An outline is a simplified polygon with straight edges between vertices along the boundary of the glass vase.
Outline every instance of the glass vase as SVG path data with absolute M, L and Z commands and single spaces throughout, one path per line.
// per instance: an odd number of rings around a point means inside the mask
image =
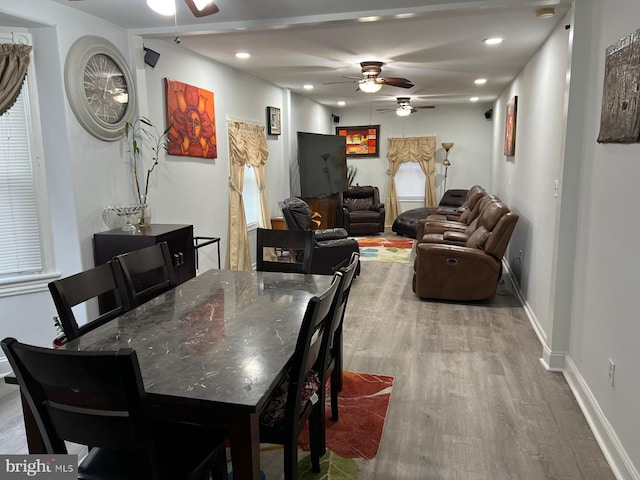
M 139 225 L 142 227 L 149 226 L 151 223 L 151 207 L 149 201 L 149 196 L 144 194 L 141 198 L 142 204 L 142 208 L 140 212 L 140 216 Z

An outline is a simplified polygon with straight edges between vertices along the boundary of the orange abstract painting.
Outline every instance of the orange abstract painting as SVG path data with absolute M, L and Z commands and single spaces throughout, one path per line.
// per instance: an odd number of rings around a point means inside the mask
M 166 92 L 167 122 L 171 127 L 168 134 L 170 140 L 169 144 L 168 153 L 172 155 L 205 158 L 217 158 L 217 144 L 215 122 L 214 93 L 209 91 L 177 81 L 166 79 Z

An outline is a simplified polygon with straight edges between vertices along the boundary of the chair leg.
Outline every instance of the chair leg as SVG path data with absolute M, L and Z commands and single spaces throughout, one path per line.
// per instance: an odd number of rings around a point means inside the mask
M 313 472 L 320 472 L 320 459 L 326 452 L 326 445 L 324 424 L 325 418 L 324 413 L 323 415 L 324 408 L 319 408 L 325 404 L 319 402 L 313 410 L 309 418 L 309 431 L 310 453 Z
M 330 395 L 331 413 L 331 417 L 333 421 L 339 421 L 338 404 L 338 395 L 340 388 L 341 373 L 338 368 L 337 363 L 335 367 L 331 373 L 330 380 Z
M 298 470 L 297 439 L 294 441 L 284 445 L 284 476 L 285 480 L 298 480 Z
M 343 385 L 343 345 L 342 326 L 342 322 L 336 331 L 335 337 L 336 347 L 335 367 L 334 369 L 337 373 L 337 391 L 342 391 Z

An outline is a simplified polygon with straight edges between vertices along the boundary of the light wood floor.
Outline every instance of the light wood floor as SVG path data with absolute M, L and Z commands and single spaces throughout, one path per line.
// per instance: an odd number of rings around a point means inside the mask
M 411 290 L 412 264 L 362 262 L 362 274 L 354 281 L 345 319 L 345 370 L 394 375 L 395 381 L 381 446 L 375 480 L 418 480 L 577 479 L 606 480 L 615 478 L 595 440 L 562 374 L 547 372 L 540 362 L 541 346 L 508 280 L 500 284 L 497 297 L 493 301 L 469 304 L 419 300 Z
M 395 382 L 381 446 L 375 480 L 501 480 L 574 479 L 607 480 L 614 478 L 562 374 L 545 372 L 539 360 L 541 347 L 507 281 L 499 286 L 499 294 L 492 302 L 461 304 L 420 300 L 411 291 L 412 266 L 408 264 L 362 262 L 362 273 L 354 282 L 345 320 L 345 368 L 354 371 L 393 375 Z M 0 382 L 0 454 L 27 454 L 17 389 Z

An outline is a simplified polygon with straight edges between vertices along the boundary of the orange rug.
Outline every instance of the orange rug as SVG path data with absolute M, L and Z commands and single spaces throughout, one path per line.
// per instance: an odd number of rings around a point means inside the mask
M 376 455 L 379 447 L 394 380 L 391 376 L 357 373 L 345 371 L 343 377 L 343 389 L 339 395 L 339 421 L 335 422 L 331 420 L 329 391 L 327 386 L 326 405 L 326 440 L 328 449 L 343 458 L 362 458 L 372 460 Z M 309 450 L 308 434 L 306 429 L 299 435 L 299 445 L 305 452 Z

